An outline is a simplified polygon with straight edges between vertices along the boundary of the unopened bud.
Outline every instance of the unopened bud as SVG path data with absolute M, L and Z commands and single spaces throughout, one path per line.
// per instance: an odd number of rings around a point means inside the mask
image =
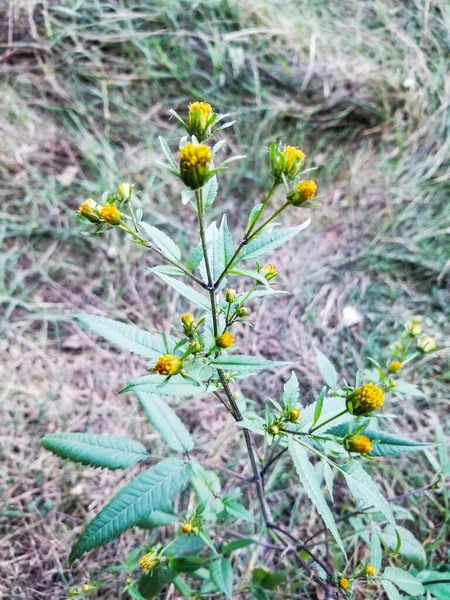
M 188 522 L 187 522 L 183 524 L 181 528 L 182 532 L 187 535 L 191 533 L 192 529 L 192 524 Z
M 238 317 L 243 318 L 247 316 L 249 311 L 248 310 L 246 307 L 241 307 L 237 312 Z
M 288 415 L 288 419 L 290 422 L 294 422 L 298 420 L 300 416 L 301 412 L 300 409 L 296 408 L 293 408 L 289 410 Z
M 132 184 L 128 183 L 121 183 L 118 188 L 118 193 L 120 197 L 122 200 L 126 200 L 130 198 L 132 191 Z
M 235 302 L 234 301 L 236 297 L 236 290 L 232 288 L 228 288 L 226 291 L 226 301 L 229 303 Z

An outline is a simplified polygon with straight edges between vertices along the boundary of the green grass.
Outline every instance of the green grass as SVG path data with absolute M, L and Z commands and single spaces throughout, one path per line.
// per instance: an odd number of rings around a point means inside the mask
M 186 251 L 194 228 L 193 214 L 179 203 L 180 188 L 156 162 L 162 158 L 157 135 L 174 142 L 180 132 L 168 117 L 169 107 L 184 113 L 190 100 L 206 100 L 238 121 L 228 133 L 227 153 L 248 154 L 248 160 L 233 164 L 220 180 L 224 201 L 213 210 L 228 212 L 231 225 L 241 231 L 251 208 L 269 185 L 268 148 L 274 138 L 303 147 L 319 184 L 322 207 L 313 213 L 313 227 L 289 247 L 294 257 L 281 253 L 273 258 L 292 296 L 254 314 L 262 328 L 253 334 L 262 352 L 279 358 L 278 340 L 296 358 L 307 402 L 320 385 L 314 362 L 314 346 L 320 346 L 349 379 L 368 354 L 380 357 L 408 317 L 421 314 L 426 328 L 443 346 L 449 338 L 450 293 L 450 107 L 449 102 L 450 8 L 446 2 L 371 0 L 364 2 L 287 1 L 111 2 L 65 1 L 31 5 L 30 10 L 2 5 L 4 40 L 0 96 L 0 237 L 4 251 L 0 257 L 0 347 L 6 359 L 4 417 L 7 465 L 1 485 L 5 496 L 15 486 L 42 502 L 42 481 L 51 482 L 37 444 L 44 432 L 69 424 L 104 431 L 105 414 L 118 415 L 114 393 L 131 372 L 140 373 L 140 364 L 92 347 L 76 328 L 57 321 L 53 315 L 83 308 L 158 328 L 167 327 L 178 302 L 146 274 L 142 251 L 110 234 L 97 238 L 85 237 L 73 214 L 83 197 L 100 198 L 102 193 L 124 180 L 134 181 L 149 219 L 176 236 Z M 426 390 L 425 398 L 409 398 L 406 406 L 396 406 L 411 433 L 433 439 L 436 419 L 448 427 L 448 352 L 444 349 L 432 359 L 425 359 L 409 376 Z M 24 550 L 6 555 L 33 561 L 31 547 L 42 545 L 47 535 L 56 540 L 91 513 L 88 499 L 70 493 L 83 477 L 70 467 L 48 493 L 56 508 L 49 510 L 55 523 L 48 531 L 42 529 L 41 512 L 32 520 L 39 535 L 24 538 Z M 16 598 L 44 597 L 53 584 L 63 594 L 70 575 L 62 546 L 60 565 L 50 555 L 38 567 L 40 583 L 8 566 L 6 587 L 21 581 Z M 411 499 L 422 541 L 433 523 L 428 555 L 435 569 L 445 565 L 442 507 L 418 497 Z M 428 461 L 422 457 L 413 469 L 402 461 L 403 477 L 394 481 L 395 494 L 420 486 L 434 476 Z M 281 383 L 272 377 L 243 387 L 248 395 L 275 393 Z M 342 325 L 342 313 L 345 306 L 354 307 L 364 318 L 354 330 Z M 21 532 L 28 518 L 0 517 L 1 532 Z M 23 466 L 40 457 L 35 481 L 23 480 Z M 124 547 L 116 546 L 105 562 L 123 558 Z M 18 436 L 26 441 L 15 460 L 13 438 Z M 10 509 L 22 511 L 28 498 L 10 501 Z M 290 211 L 285 222 L 298 223 L 305 215 Z M 103 475 L 98 478 L 110 493 L 112 481 Z M 90 568 L 106 566 L 99 553 Z M 143 426 L 129 406 L 135 429 Z M 91 403 L 84 391 L 98 388 Z M 283 515 L 292 510 L 278 499 Z

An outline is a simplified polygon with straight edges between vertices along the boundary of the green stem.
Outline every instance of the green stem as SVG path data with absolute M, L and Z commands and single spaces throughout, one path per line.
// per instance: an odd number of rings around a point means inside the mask
M 290 204 L 289 202 L 285 202 L 278 210 L 274 212 L 272 216 L 268 219 L 254 232 L 253 233 L 249 239 L 249 241 L 255 237 L 261 230 L 275 218 Z
M 258 214 L 258 216 L 253 224 L 246 232 L 239 246 L 227 264 L 217 280 L 214 285 L 216 290 L 232 266 L 244 246 L 254 237 L 255 233 L 251 234 L 253 229 L 261 215 L 274 193 L 279 183 L 275 182 L 269 191 Z
M 308 433 L 311 434 L 315 431 L 319 429 L 336 419 L 342 416 L 346 413 L 347 413 L 347 409 L 346 409 L 322 423 L 310 429 Z

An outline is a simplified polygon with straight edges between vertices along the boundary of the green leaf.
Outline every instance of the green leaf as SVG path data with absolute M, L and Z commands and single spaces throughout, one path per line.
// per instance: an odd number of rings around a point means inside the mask
M 228 513 L 233 516 L 240 520 L 251 522 L 255 522 L 254 518 L 249 511 L 236 500 L 232 499 L 228 500 L 224 498 L 223 503 Z
M 191 573 L 196 571 L 210 562 L 210 557 L 188 556 L 176 557 L 170 560 L 170 566 L 176 569 L 178 572 Z
M 191 288 L 183 282 L 161 273 L 156 273 L 157 276 L 183 296 L 189 300 L 194 304 L 198 306 L 204 310 L 210 311 L 211 309 L 210 305 L 209 298 Z
M 370 563 L 375 569 L 376 574 L 380 571 L 382 563 L 382 550 L 380 541 L 378 533 L 376 527 L 372 522 L 371 528 L 370 549 Z
M 289 408 L 296 405 L 299 400 L 299 385 L 298 380 L 293 370 L 290 379 L 284 384 L 282 397 L 283 403 L 285 408 Z
M 201 244 L 199 244 L 199 245 L 195 247 L 190 257 L 188 262 L 187 267 L 190 271 L 193 271 L 201 262 L 203 258 L 203 248 Z
M 196 493 L 199 503 L 205 505 L 204 516 L 207 520 L 215 521 L 218 513 L 222 511 L 224 507 L 222 500 L 218 496 L 221 490 L 221 485 L 220 480 L 214 471 L 205 469 L 198 463 L 192 463 L 193 474 L 191 478 L 191 483 Z
M 425 593 L 425 589 L 421 582 L 419 581 L 412 575 L 406 571 L 400 568 L 387 566 L 382 575 L 382 579 L 391 581 L 399 588 L 403 591 L 413 596 L 418 596 Z
M 232 257 L 234 253 L 233 242 L 231 233 L 228 227 L 227 219 L 227 215 L 224 213 L 221 223 L 219 231 L 220 236 L 223 240 L 224 255 L 225 259 L 225 263 L 228 264 Z
M 426 565 L 426 556 L 425 551 L 421 544 L 409 530 L 401 526 L 391 527 L 393 526 L 387 526 L 378 533 L 382 541 L 389 549 L 393 550 L 397 547 L 396 529 L 401 539 L 401 545 L 398 553 L 409 560 L 420 570 L 424 569 Z
M 197 384 L 191 380 L 186 380 L 180 375 L 174 375 L 169 378 L 156 374 L 142 377 L 128 382 L 121 392 L 125 393 L 129 391 L 150 393 L 165 395 L 180 396 L 191 396 L 203 394 L 207 391 L 207 384 Z
M 149 599 L 155 598 L 160 592 L 164 586 L 172 582 L 178 574 L 176 570 L 166 567 L 158 566 L 140 577 L 138 584 L 138 591 L 144 598 Z
M 135 525 L 143 518 L 154 510 L 158 510 L 163 503 L 173 498 L 186 483 L 190 475 L 191 466 L 176 458 L 168 458 L 141 473 L 118 493 L 96 516 L 87 526 L 72 549 L 69 558 L 70 564 L 90 550 L 98 547 L 113 538 L 118 536 L 126 530 Z
M 312 426 L 313 427 L 315 426 L 321 416 L 324 402 L 325 396 L 327 390 L 327 386 L 324 386 L 319 395 L 317 399 L 315 408 L 314 412 L 314 416 Z
M 248 269 L 241 267 L 230 270 L 232 271 L 229 271 L 233 274 L 239 275 L 253 279 L 258 282 L 265 286 L 269 286 L 269 283 L 263 275 L 257 271 L 253 269 Z
M 155 510 L 148 515 L 142 519 L 136 524 L 139 528 L 146 529 L 150 529 L 163 526 L 166 526 L 175 521 L 180 517 L 176 514 L 167 510 Z
M 232 587 L 233 583 L 232 572 L 232 567 L 230 561 L 223 557 L 219 557 L 219 558 L 211 562 L 209 570 L 210 572 L 211 579 L 220 591 L 225 594 L 228 598 L 232 599 Z
M 279 361 L 273 361 L 253 356 L 239 355 L 232 356 L 220 356 L 212 361 L 209 366 L 219 369 L 225 369 L 237 373 L 245 372 L 250 373 L 262 369 L 271 368 L 285 365 L 290 363 Z
M 400 437 L 392 433 L 379 430 L 366 429 L 363 434 L 372 440 L 377 440 L 373 444 L 373 450 L 367 455 L 377 457 L 398 457 L 407 452 L 417 451 L 421 450 L 425 447 L 431 446 L 434 444 L 420 442 Z M 350 427 L 348 424 L 341 424 L 341 425 L 329 428 L 326 432 L 339 437 L 343 437 L 357 429 L 357 425 L 353 423 Z
M 389 600 L 401 600 L 402 596 L 391 582 L 387 580 L 381 580 L 381 584 L 385 591 Z
M 238 539 L 226 545 L 222 548 L 222 554 L 230 554 L 236 550 L 252 545 L 256 543 L 256 541 L 250 538 L 241 538 L 243 539 Z
M 156 227 L 141 221 L 140 225 L 155 246 L 164 253 L 165 256 L 178 263 L 181 261 L 181 251 L 175 242 L 165 233 Z
M 164 155 L 168 161 L 171 168 L 176 171 L 179 172 L 179 166 L 175 161 L 173 157 L 172 153 L 167 143 L 163 137 L 159 135 L 159 141 Z
M 135 393 L 147 417 L 169 447 L 176 451 L 189 453 L 194 448 L 194 443 L 189 432 L 183 423 L 177 415 L 163 399 L 158 395 L 142 392 L 137 389 Z
M 254 259 L 261 255 L 271 251 L 279 247 L 291 239 L 310 224 L 310 219 L 298 226 L 291 228 L 285 228 L 277 229 L 271 232 L 262 233 L 262 234 L 254 239 L 244 247 L 238 258 L 237 262 L 244 260 Z
M 331 511 L 327 504 L 320 487 L 314 467 L 310 462 L 306 450 L 290 436 L 288 439 L 288 448 L 300 480 L 306 492 L 322 518 L 326 526 L 330 531 L 335 539 L 341 551 L 345 554 L 345 549 Z
M 419 580 L 425 585 L 426 591 L 430 593 L 435 600 L 448 600 L 450 597 L 450 571 L 443 572 L 426 570 L 419 573 L 415 578 Z M 431 584 L 427 583 L 432 581 L 437 582 Z M 440 583 L 437 583 L 441 580 L 444 580 Z
M 42 446 L 60 457 L 96 467 L 112 469 L 112 470 L 130 467 L 149 456 L 145 448 L 140 442 L 121 437 L 83 433 L 58 433 L 45 436 L 41 441 Z
M 345 399 L 338 397 L 324 397 L 321 415 L 318 421 L 315 425 L 317 427 L 329 420 L 329 419 L 334 418 L 345 410 Z M 308 405 L 302 410 L 301 417 L 298 423 L 302 432 L 306 432 L 313 427 L 318 401 L 316 401 Z M 348 413 L 346 413 L 332 421 L 329 426 L 325 425 L 321 432 L 322 433 L 341 423 L 345 423 L 349 421 L 354 421 L 354 417 Z
M 336 389 L 338 385 L 338 374 L 335 368 L 328 358 L 317 348 L 315 350 L 316 354 L 316 358 L 317 364 L 319 371 L 328 387 L 332 390 Z
M 254 228 L 253 227 L 254 225 L 258 219 L 260 214 L 261 209 L 263 205 L 264 204 L 258 204 L 252 208 L 251 212 L 248 219 L 247 227 L 247 231 Z
M 225 258 L 224 240 L 219 231 L 215 222 L 212 222 L 206 231 L 205 234 L 207 246 L 207 253 L 211 270 L 212 280 L 216 281 L 222 273 L 226 265 Z M 199 266 L 200 272 L 204 281 L 208 280 L 205 262 L 203 259 Z
M 117 345 L 122 348 L 145 358 L 153 359 L 167 352 L 161 335 L 153 335 L 134 326 L 107 318 L 88 314 L 78 314 L 75 318 L 92 331 L 101 336 L 110 342 Z M 175 345 L 178 339 L 167 336 Z
M 368 473 L 365 472 L 359 462 L 352 460 L 348 464 L 340 467 L 344 473 L 345 478 L 350 491 L 357 500 L 374 507 L 379 510 L 394 527 L 396 526 L 392 512 L 388 503 L 376 486 L 375 483 Z
M 202 189 L 202 195 L 205 209 L 212 205 L 217 195 L 218 189 L 218 183 L 217 176 L 215 175 L 209 179 Z
M 323 459 L 322 463 L 323 467 L 323 471 L 325 483 L 328 490 L 328 492 L 332 502 L 334 501 L 333 492 L 333 474 L 330 466 L 327 460 Z

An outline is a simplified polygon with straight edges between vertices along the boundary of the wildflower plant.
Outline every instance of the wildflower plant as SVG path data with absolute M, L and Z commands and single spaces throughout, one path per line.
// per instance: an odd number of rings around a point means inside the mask
M 156 530 L 164 524 L 170 532 L 144 548 L 137 548 L 126 568 L 129 574 L 123 591 L 136 598 L 152 598 L 171 581 L 181 590 L 192 584 L 198 597 L 216 594 L 230 598 L 237 592 L 256 598 L 266 598 L 268 589 L 291 589 L 286 575 L 265 565 L 253 568 L 251 578 L 238 576 L 234 554 L 244 546 L 265 547 L 276 553 L 288 553 L 301 576 L 303 597 L 318 585 L 327 598 L 349 598 L 354 581 L 383 586 L 390 598 L 400 597 L 397 588 L 413 595 L 423 593 L 423 586 L 406 571 L 383 565 L 382 542 L 388 552 L 401 554 L 406 530 L 397 525 L 393 508 L 364 466 L 422 448 L 428 444 L 393 435 L 378 417 L 392 394 L 401 394 L 399 374 L 407 363 L 437 348 L 415 320 L 408 323 L 399 342 L 391 348 L 384 367 L 373 360 L 370 380 L 358 370 L 352 383 L 341 380 L 331 362 L 318 351 L 318 367 L 326 383 L 317 398 L 308 405 L 293 371 L 277 399 L 260 398 L 250 411 L 236 399 L 240 380 L 264 369 L 285 369 L 289 363 L 240 353 L 233 330 L 236 323 L 248 324 L 252 314 L 249 304 L 279 294 L 277 267 L 260 260 L 302 232 L 310 224 L 308 219 L 291 228 L 275 227 L 272 221 L 286 209 L 302 218 L 302 211 L 310 208 L 317 191 L 316 182 L 303 178 L 306 156 L 299 147 L 271 144 L 269 159 L 271 184 L 264 200 L 251 210 L 244 235 L 237 244 L 224 214 L 219 224 L 207 218 L 218 193 L 217 176 L 233 159 L 214 165 L 214 158 L 224 143 L 209 144 L 212 137 L 231 123 L 217 126 L 222 119 L 208 103 L 192 103 L 186 122 L 172 111 L 189 135 L 181 138 L 178 160 L 162 138 L 161 143 L 168 170 L 187 186 L 183 198 L 196 213 L 199 237 L 189 258 L 184 261 L 179 246 L 165 232 L 145 220 L 141 207 L 136 208 L 134 187 L 122 182 L 114 192 L 106 192 L 98 203 L 91 198 L 82 202 L 77 215 L 98 235 L 113 228 L 162 259 L 162 264 L 149 271 L 188 300 L 192 312 L 177 316 L 171 333 L 145 331 L 129 324 L 87 314 L 75 315 L 80 324 L 120 347 L 148 360 L 148 372 L 126 384 L 121 392 L 132 392 L 152 425 L 170 450 L 157 462 L 142 443 L 133 439 L 85 433 L 61 433 L 44 436 L 43 446 L 60 457 L 96 467 L 114 470 L 143 465 L 140 473 L 119 491 L 86 526 L 70 552 L 69 564 L 133 527 Z M 167 397 L 190 397 L 208 394 L 215 398 L 236 423 L 236 435 L 243 438 L 251 476 L 224 469 L 222 478 L 210 467 L 204 467 L 194 437 L 170 405 Z M 289 456 L 303 489 L 323 521 L 323 528 L 308 540 L 296 538 L 276 517 L 265 489 L 266 477 L 278 461 Z M 344 544 L 338 524 L 346 517 L 331 511 L 334 475 L 345 480 L 370 547 L 370 566 L 348 561 L 352 541 Z M 239 521 L 245 533 L 229 543 L 229 526 Z M 242 488 L 253 488 L 258 501 L 257 507 L 247 504 Z M 325 534 L 333 552 L 325 554 L 317 538 Z M 190 485 L 194 491 L 197 504 L 187 503 L 184 491 Z M 276 192 L 282 203 L 273 204 Z

